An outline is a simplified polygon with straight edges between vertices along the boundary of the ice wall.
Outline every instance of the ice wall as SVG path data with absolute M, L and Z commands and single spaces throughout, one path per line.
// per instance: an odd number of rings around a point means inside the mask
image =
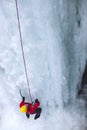
M 77 91 L 78 91 L 77 85 L 80 80 L 84 69 L 86 58 L 86 50 L 87 46 L 86 41 L 86 34 L 87 30 L 86 25 L 86 4 L 87 4 L 86 0 L 81 1 L 61 0 L 26 0 L 26 2 L 21 0 L 18 1 L 22 33 L 25 53 L 26 62 L 28 71 L 31 91 L 34 100 L 37 96 L 41 102 L 41 106 L 43 109 L 42 116 L 33 126 L 33 120 L 32 116 L 30 122 L 26 122 L 24 115 L 22 116 L 19 112 L 18 103 L 20 102 L 21 98 L 18 91 L 18 88 L 22 89 L 23 95 L 26 96 L 26 100 L 29 100 L 26 81 L 25 76 L 20 44 L 18 30 L 16 15 L 15 1 L 11 0 L 1 0 L 0 13 L 0 74 L 0 78 L 1 84 L 0 91 L 0 97 L 2 100 L 0 108 L 0 115 L 2 130 L 8 129 L 12 129 L 15 124 L 14 129 L 18 129 L 21 122 L 24 122 L 21 127 L 22 130 L 30 128 L 31 129 L 35 129 L 37 128 L 41 130 L 46 129 L 55 130 L 59 129 L 61 130 L 65 128 L 71 130 L 71 129 L 78 130 L 84 128 L 85 124 L 85 120 L 81 110 L 84 111 L 83 106 L 83 102 L 81 109 L 82 110 L 78 109 L 78 105 L 75 104 Z M 9 104 L 7 108 L 7 114 L 4 113 L 7 104 Z M 65 103 L 68 107 L 68 111 L 65 107 Z M 72 107 L 71 102 L 74 102 L 74 105 Z M 7 124 L 6 121 L 7 117 L 9 119 Z M 11 121 L 11 115 L 14 118 Z M 17 119 L 17 124 L 14 123 Z M 3 109 L 3 116 L 1 115 Z M 52 125 L 55 124 L 55 127 Z

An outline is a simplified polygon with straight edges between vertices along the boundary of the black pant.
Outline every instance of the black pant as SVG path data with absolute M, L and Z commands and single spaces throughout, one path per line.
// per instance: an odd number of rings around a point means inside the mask
M 40 117 L 40 116 L 42 109 L 41 108 L 37 108 L 35 111 L 35 115 L 36 114 L 34 118 L 35 120 Z
M 41 108 L 37 108 L 34 113 L 35 115 L 34 119 L 37 120 L 35 119 L 39 118 L 42 110 Z M 26 113 L 27 118 L 31 117 L 30 116 L 30 114 L 28 113 Z

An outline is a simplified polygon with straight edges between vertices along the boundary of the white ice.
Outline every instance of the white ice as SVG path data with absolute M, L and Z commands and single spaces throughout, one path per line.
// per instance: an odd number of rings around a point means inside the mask
M 21 89 L 23 94 L 26 98 L 26 101 L 30 101 L 28 94 L 28 92 L 25 75 L 22 56 L 19 35 L 17 21 L 15 4 L 15 0 L 1 0 L 0 3 L 0 130 L 53 130 L 86 130 L 87 127 L 86 122 L 86 114 L 84 106 L 85 106 L 84 101 L 80 100 L 76 98 L 78 88 L 77 87 L 78 83 L 81 79 L 82 74 L 84 70 L 85 65 L 87 56 L 87 20 L 87 1 L 75 0 L 72 1 L 70 0 L 18 0 L 19 11 L 23 41 L 25 55 L 30 86 L 30 88 L 33 100 L 37 97 L 40 101 L 42 109 L 41 117 L 35 121 L 33 114 L 28 120 L 24 114 L 20 113 L 19 108 L 19 103 L 21 99 L 18 89 Z M 79 18 L 81 22 L 79 27 L 78 23 Z

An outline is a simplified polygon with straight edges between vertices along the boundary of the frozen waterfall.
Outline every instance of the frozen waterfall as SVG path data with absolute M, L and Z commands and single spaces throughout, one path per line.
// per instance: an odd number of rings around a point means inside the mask
M 15 4 L 15 0 L 1 0 L 0 3 L 0 85 L 0 130 L 19 130 L 17 129 L 26 130 L 49 130 L 65 130 L 87 130 L 86 119 L 86 101 L 81 98 L 78 98 L 78 92 L 81 88 L 82 76 L 85 69 L 87 57 L 87 24 L 86 26 L 87 18 L 87 1 L 85 0 L 38 0 L 18 0 L 19 11 L 23 41 L 24 48 L 27 67 L 29 78 L 31 92 L 33 100 L 37 97 L 40 100 L 42 109 L 43 109 L 41 117 L 35 122 L 32 115 L 28 121 L 25 115 L 19 112 L 19 103 L 21 99 L 18 89 L 21 89 L 23 94 L 26 98 L 27 101 L 29 101 L 23 63 L 18 29 L 16 11 Z

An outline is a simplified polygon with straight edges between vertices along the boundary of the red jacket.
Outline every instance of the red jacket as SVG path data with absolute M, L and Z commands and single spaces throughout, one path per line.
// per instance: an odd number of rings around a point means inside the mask
M 37 109 L 40 104 L 40 102 L 39 101 L 33 104 L 32 103 L 28 103 L 24 101 L 22 101 L 19 105 L 20 108 L 25 105 L 27 108 L 27 112 L 25 113 L 34 114 L 36 109 Z

